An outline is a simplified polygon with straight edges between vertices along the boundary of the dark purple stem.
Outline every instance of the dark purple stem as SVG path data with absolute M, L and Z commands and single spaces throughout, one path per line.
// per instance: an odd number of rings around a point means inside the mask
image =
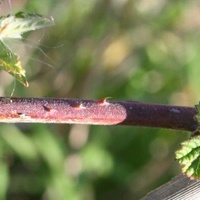
M 13 123 L 68 123 L 87 124 L 110 125 L 130 125 L 152 127 L 156 127 L 194 131 L 198 125 L 194 117 L 196 113 L 196 108 L 164 105 L 149 104 L 132 101 L 107 101 L 107 99 L 103 99 L 99 101 L 89 100 L 67 99 L 43 98 L 10 98 L 0 97 L 0 122 Z

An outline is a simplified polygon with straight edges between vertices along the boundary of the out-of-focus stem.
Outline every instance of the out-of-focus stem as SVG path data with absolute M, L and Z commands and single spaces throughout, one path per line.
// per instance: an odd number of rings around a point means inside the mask
M 132 101 L 108 101 L 106 98 L 99 101 L 90 100 L 70 99 L 42 98 L 10 98 L 0 97 L 0 122 L 9 123 L 66 123 L 70 124 L 74 123 L 81 124 L 114 125 L 127 125 L 138 126 L 155 127 L 186 130 L 192 131 L 196 129 L 198 125 L 194 117 L 196 113 L 195 108 L 154 104 L 149 104 Z

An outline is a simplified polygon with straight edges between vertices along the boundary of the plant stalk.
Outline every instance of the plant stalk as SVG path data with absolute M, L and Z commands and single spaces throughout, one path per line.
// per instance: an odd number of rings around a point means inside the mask
M 154 127 L 194 131 L 198 126 L 198 124 L 194 117 L 197 112 L 195 108 L 189 107 L 174 106 L 168 105 L 150 104 L 132 101 L 108 101 L 106 98 L 98 101 L 92 100 L 68 99 L 46 98 L 12 98 L 0 97 L 0 122 L 7 123 L 61 123 L 74 124 L 107 125 L 126 125 L 137 126 Z

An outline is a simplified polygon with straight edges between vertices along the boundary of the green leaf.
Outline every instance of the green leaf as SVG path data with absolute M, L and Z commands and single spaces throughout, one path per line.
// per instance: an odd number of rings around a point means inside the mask
M 53 25 L 54 24 L 53 19 L 54 18 L 47 18 L 42 16 L 35 13 L 30 13 L 18 12 L 18 13 L 14 15 L 2 16 L 0 18 L 0 68 L 6 71 L 13 76 L 20 82 L 25 86 L 28 87 L 28 83 L 26 79 L 25 72 L 26 71 L 22 68 L 21 63 L 17 55 L 11 51 L 11 49 L 6 45 L 5 40 L 8 39 L 20 39 L 22 38 L 22 34 L 27 32 Z
M 182 145 L 182 148 L 180 150 L 176 151 L 176 158 L 181 165 L 184 165 L 183 169 L 182 167 L 182 172 L 186 174 L 188 176 L 192 178 L 196 178 L 199 179 L 200 177 L 200 136 L 195 136 L 188 140 L 183 142 L 181 145 Z
M 30 13 L 18 12 L 17 14 L 13 15 L 4 16 L 0 17 L 0 39 L 3 40 L 7 38 L 18 38 L 18 39 L 22 38 L 22 34 L 26 32 L 31 31 L 38 29 L 44 28 L 45 27 L 52 26 L 54 23 L 53 18 L 47 18 L 42 16 L 35 13 Z
M 8 47 L 1 42 L 0 43 L 0 68 L 6 71 L 14 77 L 21 83 L 25 86 L 28 87 L 29 84 L 28 83 L 26 79 L 25 72 L 26 71 L 22 68 L 21 63 L 18 59 L 18 56 L 10 51 Z

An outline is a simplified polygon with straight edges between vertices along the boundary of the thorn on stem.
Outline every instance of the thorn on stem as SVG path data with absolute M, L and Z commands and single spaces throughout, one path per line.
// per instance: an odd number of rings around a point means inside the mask
M 19 118 L 24 119 L 30 119 L 31 117 L 23 113 L 19 112 L 17 112 L 17 116 L 18 114 Z
M 105 106 L 111 104 L 106 100 L 111 97 L 107 97 L 105 98 L 104 98 L 98 101 L 98 104 L 101 106 Z
M 43 105 L 45 111 L 50 112 L 51 110 L 52 109 L 48 107 L 46 103 L 45 105 Z
M 86 107 L 81 103 L 79 103 L 75 105 L 74 108 L 79 109 L 85 109 Z

